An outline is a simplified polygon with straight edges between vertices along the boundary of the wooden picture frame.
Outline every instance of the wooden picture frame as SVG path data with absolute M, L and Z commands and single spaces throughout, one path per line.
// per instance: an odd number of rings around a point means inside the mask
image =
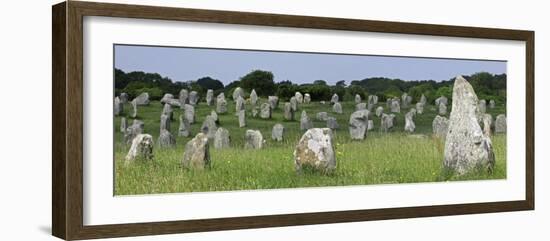
M 394 22 L 253 13 L 160 7 L 72 1 L 66 1 L 53 6 L 52 23 L 52 99 L 53 106 L 52 119 L 52 232 L 54 236 L 68 240 L 163 234 L 287 226 L 422 217 L 529 210 L 534 210 L 534 57 L 534 32 L 530 31 Z M 132 18 L 270 26 L 407 34 L 522 41 L 526 43 L 525 55 L 526 65 L 526 114 L 525 199 L 496 202 L 465 204 L 409 207 L 275 215 L 176 221 L 88 226 L 83 224 L 83 67 L 83 16 L 101 16 L 121 18 Z

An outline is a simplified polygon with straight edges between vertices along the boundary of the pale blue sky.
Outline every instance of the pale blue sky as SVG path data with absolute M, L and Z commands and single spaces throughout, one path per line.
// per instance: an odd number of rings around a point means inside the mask
M 256 69 L 267 70 L 273 72 L 276 82 L 287 80 L 300 84 L 309 83 L 319 79 L 326 80 L 330 85 L 340 80 L 346 80 L 347 85 L 352 80 L 358 80 L 370 77 L 378 77 L 399 78 L 405 80 L 425 80 L 430 79 L 438 81 L 450 79 L 459 74 L 466 75 L 484 71 L 496 74 L 506 73 L 506 61 L 468 60 L 425 58 L 335 54 L 283 52 L 193 48 L 121 45 L 115 45 L 115 67 L 121 69 L 126 72 L 139 71 L 158 73 L 175 81 L 183 81 L 194 80 L 207 76 L 217 79 L 227 84 Z

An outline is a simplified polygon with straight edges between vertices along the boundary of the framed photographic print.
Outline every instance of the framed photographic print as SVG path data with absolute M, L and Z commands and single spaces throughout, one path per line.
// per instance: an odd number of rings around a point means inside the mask
M 525 210 L 534 210 L 534 32 L 530 31 L 317 17 L 68 1 L 53 6 L 53 77 L 53 135 L 52 225 L 53 235 L 68 240 L 361 221 Z

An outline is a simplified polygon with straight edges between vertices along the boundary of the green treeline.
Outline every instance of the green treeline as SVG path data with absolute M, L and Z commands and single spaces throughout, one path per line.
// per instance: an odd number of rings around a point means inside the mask
M 200 93 L 205 93 L 207 89 L 213 89 L 216 95 L 223 91 L 228 97 L 236 87 L 242 87 L 248 94 L 253 88 L 261 96 L 276 95 L 283 100 L 288 100 L 296 92 L 309 93 L 314 101 L 321 100 L 329 100 L 333 93 L 338 94 L 344 100 L 351 101 L 357 93 L 363 98 L 373 94 L 378 95 L 381 101 L 407 93 L 417 101 L 423 93 L 430 102 L 443 95 L 451 99 L 453 79 L 441 81 L 427 80 L 419 80 L 409 81 L 379 77 L 366 78 L 361 80 L 342 80 L 332 85 L 323 80 L 316 80 L 311 83 L 303 84 L 297 84 L 287 80 L 275 83 L 273 73 L 269 71 L 255 70 L 224 86 L 221 81 L 210 77 L 203 77 L 199 79 L 182 82 L 173 81 L 156 73 L 148 73 L 137 71 L 126 73 L 119 69 L 115 69 L 115 91 L 117 95 L 123 92 L 127 93 L 133 98 L 143 92 L 148 92 L 152 100 L 159 100 L 166 93 L 170 93 L 176 96 L 182 88 L 196 91 Z M 485 72 L 481 72 L 468 76 L 464 76 L 473 86 L 479 99 L 494 100 L 498 103 L 504 103 L 506 99 L 506 74 L 495 75 Z

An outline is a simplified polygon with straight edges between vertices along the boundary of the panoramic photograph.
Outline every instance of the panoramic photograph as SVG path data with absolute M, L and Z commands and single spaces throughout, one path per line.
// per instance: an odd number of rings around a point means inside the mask
M 113 84 L 114 195 L 129 195 L 301 188 L 462 181 L 480 181 L 494 179 L 506 179 L 507 166 L 506 153 L 506 61 L 494 60 L 463 59 L 275 51 L 115 44 L 114 49 Z

